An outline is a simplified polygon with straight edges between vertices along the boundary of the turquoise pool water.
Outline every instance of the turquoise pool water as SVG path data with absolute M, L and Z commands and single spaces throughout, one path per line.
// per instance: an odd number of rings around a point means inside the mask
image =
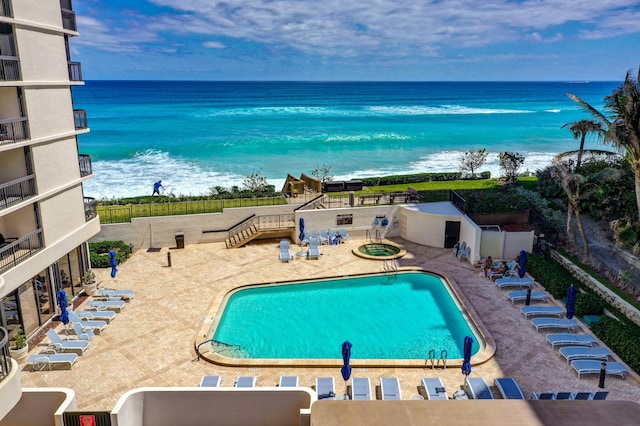
M 341 343 L 347 339 L 353 344 L 352 359 L 425 359 L 432 348 L 438 358 L 442 350 L 446 350 L 449 359 L 462 358 L 464 335 L 474 336 L 473 353 L 479 352 L 480 347 L 478 338 L 448 291 L 447 286 L 439 276 L 421 272 L 409 272 L 390 275 L 386 274 L 278 285 L 262 286 L 238 291 L 230 296 L 213 336 L 215 340 L 232 346 L 216 344 L 214 348 L 222 355 L 239 358 L 341 359 Z

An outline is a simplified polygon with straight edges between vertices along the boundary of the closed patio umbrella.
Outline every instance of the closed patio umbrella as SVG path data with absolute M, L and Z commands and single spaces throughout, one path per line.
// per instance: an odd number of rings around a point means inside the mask
M 65 326 L 65 334 L 67 330 L 66 326 L 69 322 L 69 319 L 67 309 L 67 295 L 65 291 L 61 289 L 56 294 L 57 301 L 61 311 L 60 320 Z
M 577 293 L 577 289 L 572 284 L 568 289 L 567 293 L 566 312 L 566 318 L 569 319 L 573 318 L 573 317 L 575 313 L 575 302 Z
M 116 252 L 112 250 L 109 253 L 111 269 L 111 277 L 115 279 L 116 279 L 117 269 L 117 265 Z
M 350 365 L 350 360 L 352 344 L 347 340 L 342 344 L 342 350 L 343 366 L 341 369 L 341 373 L 343 378 L 345 382 L 345 394 L 344 399 L 347 400 L 348 398 L 347 387 L 347 383 L 351 375 L 352 369 Z
M 299 227 L 300 231 L 299 238 L 301 244 L 305 237 L 304 227 L 305 228 L 304 218 L 301 217 L 299 220 Z
M 470 361 L 473 342 L 473 338 L 469 336 L 464 337 L 463 357 L 462 372 L 466 377 L 470 374 L 472 369 Z
M 521 250 L 520 255 L 519 261 L 518 276 L 521 278 L 523 278 L 527 272 L 526 267 L 527 257 L 527 253 L 525 250 Z

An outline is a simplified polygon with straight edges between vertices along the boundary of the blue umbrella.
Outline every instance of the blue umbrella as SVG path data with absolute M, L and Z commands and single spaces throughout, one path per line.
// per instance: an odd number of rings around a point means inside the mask
M 345 382 L 345 400 L 348 399 L 347 390 L 347 383 L 351 375 L 352 369 L 350 365 L 350 361 L 352 344 L 347 340 L 342 344 L 342 350 L 343 366 L 341 369 L 341 373 L 343 378 Z
M 577 289 L 572 284 L 568 289 L 567 295 L 566 310 L 566 318 L 569 319 L 573 318 L 573 317 L 575 313 L 575 302 L 577 293 Z
M 65 291 L 60 289 L 57 293 L 57 301 L 61 311 L 60 317 L 60 321 L 65 325 L 69 324 L 69 319 L 67 309 L 67 295 Z
M 304 228 L 304 219 L 301 217 L 299 220 L 299 226 L 300 230 L 299 239 L 301 244 L 305 237 Z
M 519 262 L 518 275 L 521 279 L 525 276 L 526 272 L 527 253 L 525 250 L 521 250 L 520 255 Z
M 109 253 L 111 269 L 111 277 L 115 279 L 118 270 L 117 269 L 117 265 L 116 252 L 112 250 Z
M 473 338 L 467 335 L 464 339 L 463 357 L 462 372 L 465 376 L 469 375 L 472 369 L 470 361 L 473 342 Z

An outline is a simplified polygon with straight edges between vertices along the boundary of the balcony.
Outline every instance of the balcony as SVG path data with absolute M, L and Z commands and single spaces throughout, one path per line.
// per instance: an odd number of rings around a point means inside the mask
M 82 77 L 81 64 L 80 62 L 73 62 L 69 61 L 68 64 L 69 77 L 70 81 L 82 81 Z
M 31 175 L 8 182 L 0 185 L 0 210 L 4 209 L 19 203 L 36 195 L 35 175 Z
M 3 145 L 18 142 L 29 139 L 29 130 L 27 117 L 20 117 L 22 118 L 0 120 L 0 146 Z
M 20 64 L 18 58 L 13 58 L 4 56 L 6 57 L 0 57 L 0 81 L 21 81 Z
M 91 156 L 89 155 L 83 154 L 79 154 L 79 161 L 80 173 L 81 177 L 84 177 L 93 173 L 92 168 Z
M 1 248 L 0 249 L 0 274 L 5 272 L 21 263 L 34 255 L 43 248 L 43 239 L 42 230 L 39 229 Z
M 67 30 L 73 31 L 77 31 L 76 19 L 75 12 L 67 10 L 62 10 L 62 20 L 63 28 Z
M 9 336 L 8 331 L 4 328 L 0 326 L 0 383 L 8 376 L 11 371 L 12 365 L 10 358 L 9 349 Z
M 61 9 L 66 10 L 72 11 L 73 9 L 72 4 L 72 0 L 60 0 L 60 3 Z
M 85 217 L 87 222 L 93 219 L 97 216 L 97 202 L 95 198 L 89 197 L 84 197 Z
M 88 123 L 86 110 L 74 110 L 74 116 L 75 128 L 76 130 L 87 129 L 88 127 Z
M 0 16 L 9 17 L 13 17 L 12 13 L 11 4 L 11 0 L 0 0 Z

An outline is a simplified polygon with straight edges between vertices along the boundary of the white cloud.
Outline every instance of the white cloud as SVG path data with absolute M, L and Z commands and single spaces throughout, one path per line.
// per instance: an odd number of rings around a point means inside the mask
M 227 47 L 223 44 L 219 42 L 213 41 L 208 41 L 201 44 L 206 48 L 219 49 L 223 49 Z

